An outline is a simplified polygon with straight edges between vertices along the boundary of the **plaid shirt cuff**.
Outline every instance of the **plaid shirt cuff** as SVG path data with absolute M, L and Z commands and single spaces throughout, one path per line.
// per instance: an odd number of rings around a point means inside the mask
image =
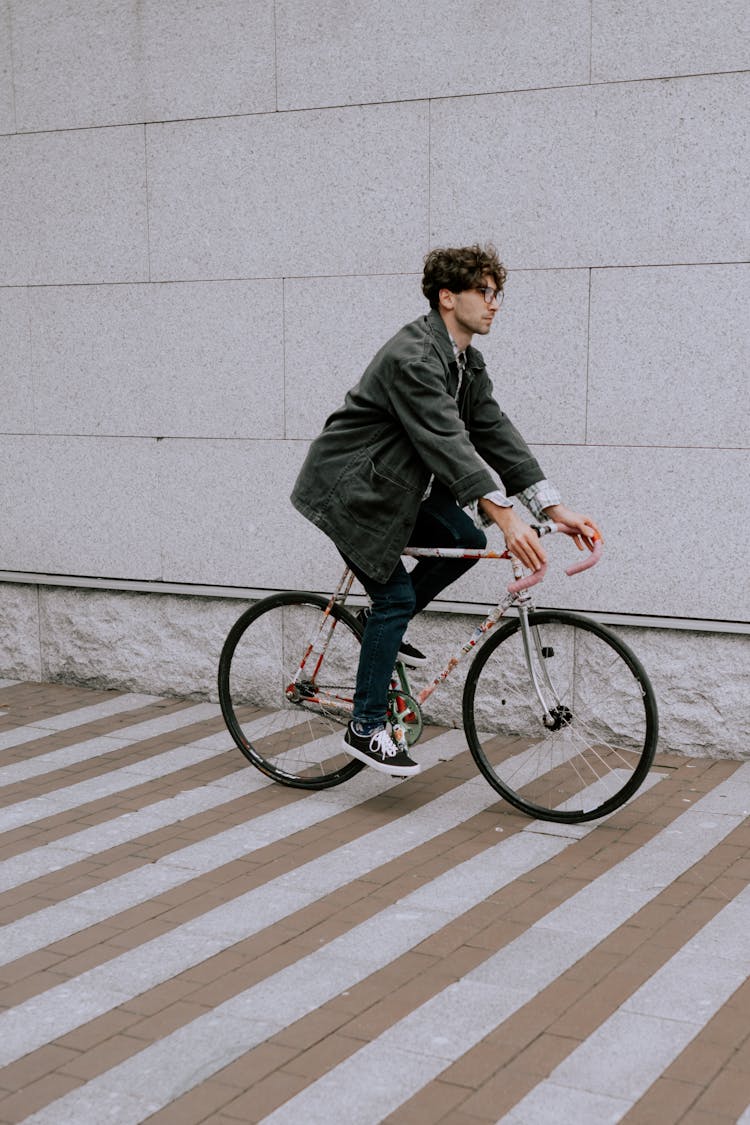
M 548 519 L 544 509 L 548 507 L 562 502 L 561 494 L 553 483 L 545 479 L 530 486 L 517 495 L 518 497 L 536 519 L 543 521 Z M 473 501 L 467 508 L 477 526 L 482 527 L 490 526 L 493 522 L 479 507 L 478 501 Z M 502 490 L 497 489 L 485 494 L 482 498 L 487 499 L 502 507 L 513 507 L 512 502 Z
M 479 527 L 487 527 L 492 525 L 493 521 L 483 512 L 479 506 L 478 499 L 470 503 L 467 507 L 471 514 L 475 524 Z M 513 507 L 512 502 L 501 489 L 496 489 L 485 494 L 481 499 L 487 499 L 499 506 L 504 507 Z
M 519 499 L 527 507 L 534 517 L 540 520 L 548 519 L 544 510 L 548 507 L 562 502 L 562 497 L 556 486 L 550 481 L 543 479 L 519 493 Z

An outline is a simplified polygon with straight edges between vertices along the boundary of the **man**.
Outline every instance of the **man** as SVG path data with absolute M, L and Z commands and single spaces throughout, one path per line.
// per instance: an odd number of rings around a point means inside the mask
M 487 335 L 501 304 L 507 273 L 492 245 L 434 250 L 425 259 L 422 289 L 431 306 L 429 314 L 405 326 L 383 346 L 312 444 L 295 485 L 291 500 L 299 511 L 329 535 L 366 590 L 373 605 L 366 613 L 352 717 L 343 740 L 348 753 L 383 772 L 404 777 L 419 772 L 420 766 L 410 758 L 397 730 L 389 734 L 386 723 L 388 689 L 395 660 L 413 664 L 425 661 L 421 653 L 402 639 L 409 621 L 476 560 L 422 559 L 409 575 L 399 557 L 406 546 L 485 547 L 487 538 L 462 508 L 474 504 L 484 525 L 497 524 L 510 551 L 532 572 L 547 561 L 537 534 L 515 511 L 506 494 L 517 495 L 536 518 L 564 522 L 577 530 L 576 546 L 592 548 L 598 529 L 593 521 L 563 505 L 558 491 L 546 478 L 523 439 L 495 401 L 481 353 L 470 345 L 474 335 Z M 506 491 L 499 490 L 486 465 L 498 472 Z

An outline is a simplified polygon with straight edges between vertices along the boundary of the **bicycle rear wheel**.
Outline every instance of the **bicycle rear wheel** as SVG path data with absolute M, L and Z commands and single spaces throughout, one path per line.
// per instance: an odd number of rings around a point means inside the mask
M 323 789 L 348 780 L 365 765 L 350 756 L 343 747 L 343 729 L 351 715 L 355 678 L 359 657 L 361 628 L 356 618 L 337 604 L 326 614 L 328 599 L 312 593 L 290 592 L 268 596 L 244 612 L 229 632 L 220 657 L 218 683 L 221 708 L 227 726 L 240 751 L 258 769 L 282 784 L 305 789 Z
M 642 784 L 653 760 L 658 736 L 658 714 L 653 689 L 643 668 L 628 646 L 606 627 L 578 615 L 560 611 L 529 612 L 532 666 L 553 720 L 550 728 L 543 721 L 543 709 L 529 673 L 519 619 L 511 620 L 482 646 L 469 671 L 464 691 L 463 717 L 470 750 L 482 774 L 507 801 L 534 818 L 561 822 L 584 822 L 604 816 L 621 806 Z

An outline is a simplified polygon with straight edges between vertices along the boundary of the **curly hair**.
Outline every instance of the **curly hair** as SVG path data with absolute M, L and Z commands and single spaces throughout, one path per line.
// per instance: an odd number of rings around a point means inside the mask
M 488 274 L 495 278 L 496 288 L 503 289 L 507 274 L 507 270 L 499 259 L 497 249 L 489 242 L 483 247 L 478 244 L 461 248 L 442 248 L 432 250 L 425 256 L 422 283 L 422 291 L 433 309 L 439 308 L 439 290 L 448 289 L 455 293 L 481 286 L 483 280 Z

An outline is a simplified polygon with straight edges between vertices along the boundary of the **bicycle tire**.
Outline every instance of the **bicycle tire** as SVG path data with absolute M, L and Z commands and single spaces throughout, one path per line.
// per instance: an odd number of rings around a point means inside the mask
M 468 672 L 463 698 L 463 721 L 471 754 L 485 778 L 513 806 L 534 818 L 565 823 L 581 823 L 608 815 L 626 802 L 642 784 L 653 761 L 658 738 L 658 710 L 652 686 L 639 660 L 619 637 L 603 625 L 571 612 L 530 610 L 529 621 L 535 640 L 533 662 L 538 676 L 548 675 L 560 698 L 555 708 L 556 729 L 547 729 L 542 720 L 543 710 L 527 669 L 520 619 L 512 619 L 482 645 Z
M 346 781 L 364 768 L 364 763 L 350 756 L 343 747 L 343 728 L 350 716 L 362 629 L 360 623 L 344 608 L 335 603 L 326 618 L 327 599 L 314 593 L 295 591 L 270 595 L 247 609 L 230 630 L 221 652 L 218 675 L 219 700 L 226 725 L 240 751 L 253 766 L 280 784 L 308 790 L 328 788 Z M 299 668 L 307 647 L 313 638 L 318 645 L 328 637 L 324 659 L 316 666 L 317 650 L 309 655 L 302 673 Z

